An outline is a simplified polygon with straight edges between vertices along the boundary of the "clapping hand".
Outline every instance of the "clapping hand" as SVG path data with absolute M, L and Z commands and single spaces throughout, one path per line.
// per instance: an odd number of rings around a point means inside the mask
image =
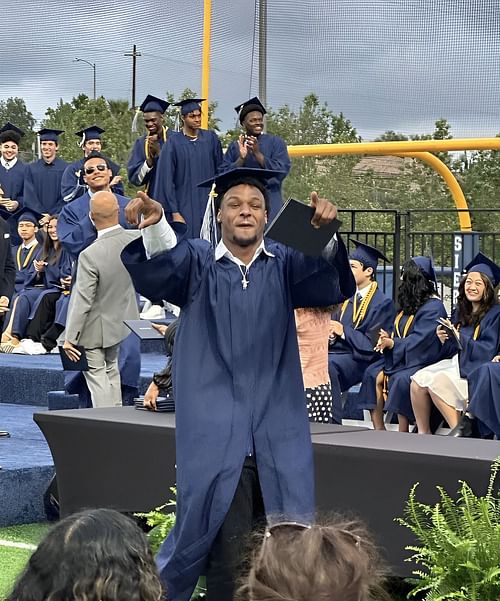
M 379 337 L 376 345 L 374 348 L 375 352 L 383 353 L 385 349 L 390 349 L 394 348 L 394 341 L 386 330 L 380 329 L 379 333 Z

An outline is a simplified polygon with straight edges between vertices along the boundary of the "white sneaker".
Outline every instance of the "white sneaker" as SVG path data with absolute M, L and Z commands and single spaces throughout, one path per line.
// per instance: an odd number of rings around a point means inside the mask
M 23 339 L 18 346 L 14 352 L 17 354 L 21 354 L 36 355 L 46 354 L 46 350 L 40 342 L 36 342 L 31 339 Z

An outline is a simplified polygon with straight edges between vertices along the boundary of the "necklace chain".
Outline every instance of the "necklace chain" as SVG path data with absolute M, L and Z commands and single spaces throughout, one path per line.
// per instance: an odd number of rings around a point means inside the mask
M 245 266 L 238 264 L 238 266 L 242 275 L 242 281 L 241 279 L 243 291 L 244 290 L 246 290 L 250 281 L 247 278 L 248 270 L 250 269 Z

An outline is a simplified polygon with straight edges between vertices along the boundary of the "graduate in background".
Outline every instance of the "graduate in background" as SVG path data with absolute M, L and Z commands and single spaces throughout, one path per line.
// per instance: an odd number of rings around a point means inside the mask
M 498 439 L 500 439 L 500 346 L 495 356 L 491 361 L 483 364 L 474 370 L 468 377 L 468 394 L 469 402 L 467 410 L 460 423 L 461 436 L 470 436 L 474 431 L 474 421 L 477 421 L 477 428 L 481 437 L 490 438 L 494 435 Z
M 350 299 L 344 302 L 340 309 L 334 314 L 330 324 L 329 371 L 333 397 L 333 418 L 336 423 L 341 423 L 342 412 L 341 393 L 362 380 L 365 370 L 378 357 L 374 350 L 373 336 L 379 329 L 390 330 L 396 313 L 393 301 L 382 292 L 376 283 L 376 271 L 379 260 L 388 261 L 384 254 L 377 249 L 365 243 L 351 239 L 356 248 L 349 256 L 350 264 L 356 283 L 356 294 Z
M 359 394 L 359 408 L 370 410 L 374 429 L 384 430 L 383 410 L 398 414 L 399 431 L 408 432 L 410 423 L 414 418 L 410 397 L 410 378 L 418 369 L 436 362 L 441 358 L 441 345 L 435 334 L 437 318 L 446 318 L 446 311 L 442 302 L 436 295 L 437 286 L 434 268 L 431 259 L 427 257 L 418 256 L 412 258 L 403 265 L 403 271 L 397 297 L 399 311 L 392 327 L 392 333 L 381 328 L 375 350 L 383 355 L 382 359 L 373 363 L 366 369 Z
M 183 124 L 180 132 L 174 136 L 163 146 L 157 168 L 158 172 L 157 200 L 161 203 L 169 218 L 175 221 L 183 220 L 187 226 L 186 237 L 191 238 L 199 237 L 207 202 L 210 186 L 199 186 L 200 182 L 208 181 L 215 176 L 222 161 L 222 149 L 221 144 L 215 132 L 201 129 L 201 103 L 204 99 L 186 99 L 173 104 L 179 107 Z
M 461 412 L 466 410 L 468 399 L 468 376 L 482 364 L 490 360 L 497 352 L 500 345 L 500 305 L 496 302 L 495 287 L 500 281 L 500 268 L 481 252 L 466 266 L 466 275 L 459 284 L 457 303 L 453 318 L 453 334 L 448 335 L 444 328 L 438 324 L 436 335 L 441 342 L 444 359 L 417 372 L 412 376 L 411 391 L 411 400 L 417 423 L 419 434 L 430 434 L 430 413 L 433 403 L 452 429 L 451 436 L 464 436 L 465 428 L 458 428 Z M 472 430 L 468 429 L 465 434 L 472 435 Z M 461 350 L 456 342 L 457 337 L 461 345 Z M 467 418 L 463 423 L 468 424 Z
M 18 235 L 22 242 L 17 246 L 13 247 L 13 254 L 16 268 L 15 287 L 15 291 L 18 292 L 23 288 L 27 274 L 33 270 L 33 262 L 38 256 L 41 250 L 41 246 L 37 238 L 37 234 L 39 230 L 38 226 L 41 215 L 31 210 L 25 209 L 18 216 Z
M 18 157 L 20 140 L 24 133 L 20 128 L 8 122 L 0 129 L 0 214 L 4 219 L 8 223 L 11 235 L 11 244 L 18 244 L 20 241 L 17 232 L 17 219 L 23 208 L 24 204 L 24 185 L 26 166 Z
M 82 149 L 84 154 L 83 158 L 76 161 L 68 165 L 63 174 L 61 185 L 61 194 L 65 203 L 72 201 L 85 193 L 87 189 L 85 183 L 83 165 L 86 157 L 92 152 L 101 152 L 102 148 L 101 135 L 106 131 L 95 124 L 78 132 L 75 135 L 81 138 L 79 145 Z M 111 190 L 116 194 L 121 195 L 125 194 L 121 176 L 119 174 L 120 166 L 108 159 L 109 166 L 112 172 Z
M 38 132 L 41 156 L 38 161 L 28 164 L 26 170 L 24 188 L 24 199 L 26 207 L 34 210 L 43 215 L 43 223 L 47 220 L 48 216 L 58 214 L 64 205 L 61 190 L 61 183 L 63 175 L 68 163 L 57 156 L 59 145 L 58 135 L 63 134 L 63 130 L 45 128 Z
M 121 256 L 138 291 L 154 301 L 169 300 L 182 308 L 175 341 L 174 390 L 176 401 L 176 442 L 177 488 L 176 524 L 156 557 L 170 601 L 189 601 L 200 573 L 207 577 L 207 601 L 232 601 L 247 534 L 267 515 L 281 515 L 285 520 L 312 520 L 315 511 L 312 448 L 294 320 L 294 307 L 326 306 L 340 302 L 354 293 L 355 285 L 341 238 L 332 238 L 321 257 L 312 258 L 283 245 L 263 239 L 269 204 L 264 178 L 276 174 L 262 169 L 237 169 L 215 178 L 215 216 L 221 228 L 222 238 L 215 249 L 206 240 L 178 238 L 184 228 L 179 224 L 167 225 L 161 205 L 140 192 L 127 208 L 127 218 L 143 230 L 143 238 L 126 247 Z M 332 221 L 337 211 L 331 203 L 311 193 L 311 205 L 315 210 L 312 222 L 318 228 Z
M 129 181 L 136 186 L 145 186 L 145 190 L 152 198 L 156 198 L 158 172 L 157 167 L 161 150 L 167 140 L 174 132 L 166 128 L 164 124 L 164 113 L 170 105 L 167 101 L 148 95 L 138 109 L 142 112 L 147 134 L 142 136 L 135 141 L 127 167 Z
M 221 172 L 240 167 L 261 168 L 281 172 L 266 183 L 270 198 L 270 212 L 268 216 L 271 221 L 280 209 L 283 203 L 281 187 L 284 179 L 289 173 L 291 166 L 291 162 L 289 158 L 285 141 L 278 136 L 264 133 L 264 117 L 266 110 L 258 98 L 254 97 L 234 108 L 238 114 L 240 123 L 246 132 L 239 136 L 238 140 L 231 142 L 224 156 Z

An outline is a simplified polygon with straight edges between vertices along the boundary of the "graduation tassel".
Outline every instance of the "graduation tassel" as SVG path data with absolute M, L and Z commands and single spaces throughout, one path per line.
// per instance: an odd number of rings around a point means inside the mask
M 206 207 L 200 232 L 200 238 L 204 239 L 211 243 L 214 248 L 216 247 L 218 242 L 216 217 L 215 210 L 215 199 L 218 195 L 215 191 L 215 183 L 213 183 L 209 193 Z
M 41 134 L 37 133 L 36 140 L 37 153 L 38 159 L 41 159 L 41 148 L 40 135 Z
M 177 132 L 181 131 L 180 130 L 180 106 L 177 110 L 177 111 L 174 122 L 174 130 Z
M 138 121 L 139 115 L 141 111 L 140 108 L 137 108 L 134 115 L 131 128 L 132 133 L 137 133 L 138 129 Z

